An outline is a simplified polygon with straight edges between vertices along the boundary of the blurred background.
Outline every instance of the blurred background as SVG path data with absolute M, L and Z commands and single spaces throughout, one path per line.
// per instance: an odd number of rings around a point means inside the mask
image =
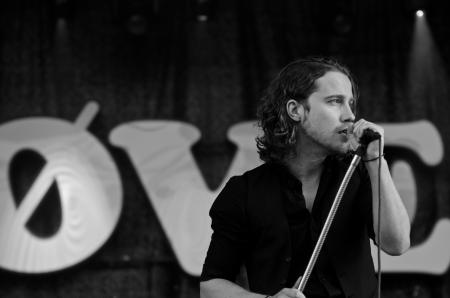
M 391 157 L 402 155 L 412 163 L 418 190 L 418 199 L 411 237 L 413 247 L 426 242 L 438 220 L 450 217 L 450 77 L 450 2 L 443 0 L 415 1 L 365 0 L 314 0 L 234 0 L 10 0 L 1 2 L 0 18 L 0 126 L 22 117 L 48 117 L 74 121 L 88 102 L 96 101 L 101 108 L 88 129 L 108 151 L 119 171 L 123 192 L 123 206 L 119 221 L 107 242 L 94 254 L 79 264 L 54 272 L 30 274 L 0 268 L 0 297 L 167 297 L 182 298 L 199 297 L 198 276 L 187 273 L 181 268 L 140 181 L 136 170 L 125 152 L 109 143 L 108 136 L 116 126 L 136 120 L 176 120 L 194 125 L 201 133 L 201 138 L 192 148 L 192 153 L 208 187 L 213 190 L 220 186 L 237 148 L 227 140 L 227 130 L 234 124 L 255 119 L 256 106 L 264 89 L 275 74 L 288 62 L 304 56 L 323 55 L 336 57 L 350 68 L 356 77 L 360 88 L 359 116 L 374 122 L 392 124 L 426 120 L 434 125 L 442 138 L 444 154 L 439 164 L 431 167 L 421 163 L 407 152 L 391 150 Z M 386 274 L 383 280 L 383 297 L 450 297 L 450 272 L 440 274 L 410 273 Z

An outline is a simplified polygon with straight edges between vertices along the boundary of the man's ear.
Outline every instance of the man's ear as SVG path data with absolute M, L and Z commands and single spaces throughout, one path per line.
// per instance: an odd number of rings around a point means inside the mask
M 292 120 L 299 122 L 301 121 L 304 115 L 304 106 L 297 101 L 293 99 L 290 99 L 286 104 L 286 109 L 287 113 Z

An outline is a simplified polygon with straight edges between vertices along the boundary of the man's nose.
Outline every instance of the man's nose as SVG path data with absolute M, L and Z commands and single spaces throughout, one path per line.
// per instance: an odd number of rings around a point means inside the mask
M 355 116 L 352 109 L 349 104 L 344 104 L 342 108 L 341 119 L 342 122 L 354 122 L 355 120 Z

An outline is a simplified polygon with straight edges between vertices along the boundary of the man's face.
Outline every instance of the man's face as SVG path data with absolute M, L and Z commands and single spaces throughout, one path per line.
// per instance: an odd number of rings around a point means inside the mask
M 308 97 L 309 110 L 305 111 L 305 116 L 303 120 L 300 124 L 305 135 L 311 139 L 314 143 L 329 152 L 340 153 L 346 153 L 350 150 L 355 148 L 357 144 L 351 134 L 346 133 L 352 130 L 353 123 L 355 119 L 353 112 L 355 101 L 353 97 L 352 86 L 349 79 L 345 74 L 334 71 L 329 71 L 323 76 L 316 80 L 316 84 L 317 90 Z

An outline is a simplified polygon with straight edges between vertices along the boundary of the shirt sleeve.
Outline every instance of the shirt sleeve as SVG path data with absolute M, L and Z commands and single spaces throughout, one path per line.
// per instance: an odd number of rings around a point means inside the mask
M 210 244 L 204 264 L 200 280 L 205 281 L 216 278 L 226 279 L 234 282 L 239 271 L 242 265 L 248 241 L 248 228 L 246 224 L 245 205 L 246 192 L 245 181 L 242 175 L 238 177 L 232 177 L 218 196 L 212 206 L 209 213 L 212 220 L 212 225 L 213 232 Z

